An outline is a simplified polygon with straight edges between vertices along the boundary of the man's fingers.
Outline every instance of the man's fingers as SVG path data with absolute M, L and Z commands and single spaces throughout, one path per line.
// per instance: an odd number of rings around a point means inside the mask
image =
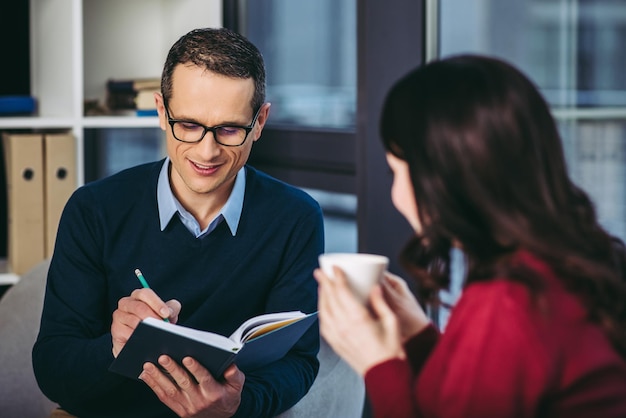
M 159 318 L 168 318 L 172 313 L 169 306 L 151 289 L 142 288 L 134 290 L 130 296 L 133 300 L 143 302 L 150 310 L 149 314 L 143 308 L 134 306 L 140 311 L 146 315 L 140 315 L 142 320 L 149 316 L 153 316 Z
M 173 299 L 166 302 L 166 304 L 170 310 L 170 314 L 168 317 L 171 323 L 177 323 L 180 312 L 182 307 L 181 303 L 177 300 Z
M 240 392 L 244 385 L 245 379 L 245 374 L 240 371 L 234 363 L 233 365 L 229 366 L 224 373 L 224 377 L 227 383 L 231 386 L 237 388 Z
M 148 385 L 160 400 L 180 416 L 185 412 L 184 408 L 176 400 L 179 393 L 179 389 L 170 378 L 163 373 L 157 366 L 151 363 L 144 363 L 143 371 L 139 377 L 143 381 Z
M 159 364 L 169 375 L 169 376 L 173 381 L 181 390 L 185 391 L 196 390 L 196 382 L 189 373 L 174 361 L 170 357 L 165 355 L 161 355 L 158 359 Z
M 198 384 L 211 384 L 215 383 L 215 379 L 213 377 L 206 368 L 202 367 L 197 361 L 190 357 L 185 357 L 182 362 L 187 371 L 188 371 Z

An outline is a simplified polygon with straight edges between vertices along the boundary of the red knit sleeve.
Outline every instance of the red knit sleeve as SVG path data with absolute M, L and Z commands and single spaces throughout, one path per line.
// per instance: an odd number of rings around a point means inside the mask
M 454 311 L 445 332 L 421 372 L 414 393 L 419 410 L 425 417 L 472 418 L 509 417 L 534 417 L 538 410 L 552 365 L 545 348 L 530 317 L 533 307 L 527 289 L 521 284 L 501 281 L 469 285 Z
M 410 365 L 407 361 L 396 358 L 381 363 L 369 369 L 365 375 L 365 384 L 369 402 L 374 417 L 379 418 L 412 418 L 417 416 L 415 401 L 413 394 L 413 385 L 414 377 Z
M 412 368 L 414 374 L 419 374 L 424 364 L 435 347 L 440 336 L 439 332 L 432 323 L 415 336 L 407 341 L 404 348 Z
M 379 418 L 384 417 L 396 418 L 409 417 L 415 417 L 417 413 L 415 406 L 413 391 L 415 375 L 421 368 L 427 359 L 438 339 L 439 334 L 434 326 L 431 324 L 408 341 L 405 347 L 408 360 L 392 359 L 372 367 L 365 375 L 365 382 L 369 400 L 375 417 Z

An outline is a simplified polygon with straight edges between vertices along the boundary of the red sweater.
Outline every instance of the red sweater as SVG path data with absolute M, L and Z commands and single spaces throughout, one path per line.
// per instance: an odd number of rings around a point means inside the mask
M 597 418 L 626 417 L 626 363 L 614 350 L 600 328 L 586 320 L 585 309 L 576 297 L 565 291 L 547 265 L 527 253 L 519 253 L 519 260 L 535 270 L 545 283 L 545 303 L 538 304 L 525 285 L 502 279 L 469 284 L 454 309 L 445 332 L 441 336 L 432 325 L 410 340 L 405 347 L 408 360 L 393 359 L 374 366 L 365 375 L 366 388 L 375 417 L 443 417 L 447 418 L 538 417 Z

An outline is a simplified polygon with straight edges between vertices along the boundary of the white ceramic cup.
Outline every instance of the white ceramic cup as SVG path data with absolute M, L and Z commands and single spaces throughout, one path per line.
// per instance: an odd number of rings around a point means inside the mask
M 363 303 L 367 303 L 371 289 L 381 281 L 389 263 L 388 257 L 380 255 L 360 253 L 326 253 L 319 256 L 319 264 L 324 273 L 330 277 L 334 277 L 334 273 L 333 266 L 337 266 L 345 273 L 348 283 L 355 294 Z

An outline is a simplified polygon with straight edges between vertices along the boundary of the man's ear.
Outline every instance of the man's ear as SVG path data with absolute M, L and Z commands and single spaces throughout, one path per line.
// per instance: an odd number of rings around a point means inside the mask
M 267 102 L 261 106 L 258 115 L 254 129 L 254 134 L 253 141 L 258 140 L 266 123 L 269 116 L 270 111 L 271 103 Z
M 165 132 L 167 128 L 167 117 L 165 113 L 165 108 L 163 96 L 160 92 L 155 92 L 154 95 L 155 102 L 158 115 L 160 128 Z

